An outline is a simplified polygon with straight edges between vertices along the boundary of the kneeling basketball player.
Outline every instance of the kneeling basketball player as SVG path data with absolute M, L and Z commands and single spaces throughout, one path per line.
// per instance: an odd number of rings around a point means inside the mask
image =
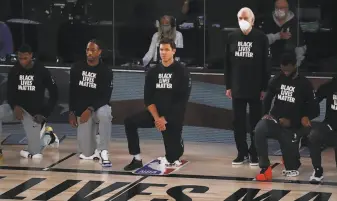
M 83 62 L 79 62 L 73 65 L 70 72 L 70 98 L 69 109 L 70 107 L 69 121 L 72 126 L 77 128 L 77 137 L 81 154 L 79 156 L 80 159 L 91 160 L 98 158 L 103 167 L 110 167 L 111 163 L 108 150 L 111 137 L 111 119 L 112 121 L 111 108 L 109 103 L 113 88 L 113 72 L 109 69 L 107 65 L 102 62 L 100 58 L 102 51 L 100 42 L 96 40 L 91 40 L 87 45 L 86 53 L 87 55 L 87 61 Z M 99 142 L 96 141 L 96 135 L 99 131 Z
M 299 175 L 298 169 L 301 165 L 300 161 L 299 152 L 298 137 L 296 133 L 304 126 L 307 127 L 311 125 L 310 120 L 318 116 L 319 112 L 319 106 L 315 100 L 313 88 L 309 80 L 303 76 L 299 75 L 296 69 L 296 56 L 295 52 L 286 52 L 281 58 L 281 68 L 282 72 L 274 77 L 269 83 L 266 95 L 264 99 L 264 116 L 256 126 L 255 131 L 256 132 L 255 139 L 256 146 L 259 159 L 259 164 L 261 171 L 259 175 L 255 178 L 260 181 L 272 179 L 272 172 L 268 155 L 268 146 L 267 139 L 270 138 L 276 139 L 280 144 L 280 145 L 284 160 L 285 170 L 281 172 L 285 176 L 291 177 Z M 275 97 L 274 105 L 270 111 L 272 102 Z
M 337 160 L 337 97 L 337 80 L 335 76 L 331 81 L 325 83 L 319 87 L 315 94 L 318 103 L 325 99 L 326 99 L 326 113 L 323 122 L 313 122 L 310 128 L 302 130 L 308 130 L 304 133 L 307 135 L 307 145 L 310 151 L 310 155 L 314 171 L 310 178 L 310 182 L 321 182 L 323 179 L 323 170 L 321 156 L 321 147 L 325 145 L 334 147 L 335 151 L 335 157 Z
M 189 71 L 179 63 L 174 60 L 174 55 L 176 50 L 176 46 L 173 40 L 169 39 L 162 39 L 160 42 L 160 54 L 162 62 L 147 72 L 144 89 L 144 101 L 146 106 L 145 110 L 142 111 L 125 119 L 125 127 L 128 143 L 129 153 L 134 156 L 132 162 L 125 167 L 124 170 L 131 171 L 142 167 L 143 166 L 140 154 L 138 128 L 150 128 L 155 127 L 162 132 L 165 147 L 166 155 L 161 159 L 161 163 L 167 166 L 177 166 L 181 165 L 180 157 L 183 155 L 184 149 L 182 134 L 184 116 L 187 103 L 190 95 L 191 87 L 191 80 Z
M 8 103 L 0 106 L 1 113 L 8 115 L 14 113 L 15 118 L 21 121 L 28 140 L 28 149 L 20 151 L 20 155 L 25 158 L 39 159 L 42 158 L 42 151 L 45 146 L 53 144 L 58 144 L 58 138 L 53 132 L 45 132 L 46 122 L 47 119 L 56 105 L 58 98 L 58 89 L 56 84 L 47 68 L 44 67 L 41 63 L 33 61 L 31 48 L 27 45 L 23 45 L 18 52 L 18 58 L 19 62 L 14 65 L 10 70 L 8 77 L 7 94 Z M 47 102 L 45 102 L 45 94 L 46 88 L 50 94 Z

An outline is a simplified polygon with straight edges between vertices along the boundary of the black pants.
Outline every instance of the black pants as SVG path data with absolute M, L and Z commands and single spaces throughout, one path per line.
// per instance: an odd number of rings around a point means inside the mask
M 243 99 L 235 98 L 232 100 L 233 110 L 233 115 L 234 121 L 233 121 L 235 141 L 239 156 L 248 156 L 248 152 L 249 153 L 254 156 L 256 156 L 256 150 L 254 140 L 254 129 L 256 125 L 261 118 L 262 114 L 262 104 L 261 100 L 257 99 Z M 251 138 L 251 145 L 249 149 L 247 143 L 247 138 L 246 117 L 246 113 L 247 103 L 249 106 L 249 114 L 250 128 L 249 130 Z
M 128 142 L 129 153 L 132 155 L 140 154 L 139 137 L 138 132 L 138 128 L 151 128 L 155 127 L 153 118 L 151 114 L 146 110 L 126 118 L 124 123 Z M 170 124 L 169 121 L 166 125 L 166 130 L 162 132 L 166 154 L 166 158 L 168 162 L 172 163 L 177 160 L 183 155 L 184 151 L 184 145 L 182 137 L 182 128 L 183 128 L 182 124 Z
M 301 130 L 303 131 L 304 129 L 304 135 L 307 136 L 307 145 L 310 151 L 310 155 L 312 162 L 312 164 L 314 168 L 321 167 L 321 149 L 322 145 L 326 145 L 334 147 L 335 151 L 335 158 L 337 159 L 336 155 L 337 147 L 337 133 L 333 131 L 330 127 L 330 126 L 323 122 L 312 122 L 312 127 L 310 128 L 305 128 Z
M 257 152 L 259 159 L 259 164 L 260 168 L 266 168 L 270 166 L 270 162 L 268 156 L 268 141 L 267 143 L 268 138 L 276 139 L 279 142 L 283 156 L 284 163 L 286 170 L 297 170 L 300 166 L 299 149 L 299 145 L 297 141 L 294 141 L 295 137 L 294 136 L 295 133 L 292 131 L 282 127 L 277 123 L 271 120 L 263 119 L 256 125 L 255 132 L 255 141 Z

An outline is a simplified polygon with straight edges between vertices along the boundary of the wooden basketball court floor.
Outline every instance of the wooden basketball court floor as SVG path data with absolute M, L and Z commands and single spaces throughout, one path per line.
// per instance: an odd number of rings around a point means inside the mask
M 324 183 L 319 185 L 310 184 L 308 180 L 312 172 L 310 158 L 301 158 L 300 176 L 291 179 L 283 177 L 281 173 L 283 166 L 280 162 L 280 157 L 274 156 L 270 157 L 273 167 L 273 182 L 259 182 L 252 180 L 259 171 L 259 167 L 251 167 L 247 164 L 235 167 L 230 164 L 236 153 L 235 145 L 225 145 L 218 143 L 185 143 L 185 153 L 183 157 L 191 162 L 174 174 L 169 176 L 141 176 L 123 171 L 123 167 L 130 162 L 131 157 L 128 153 L 126 141 L 113 139 L 110 145 L 110 157 L 114 166 L 110 168 L 102 168 L 98 162 L 78 160 L 76 139 L 67 137 L 60 145 L 59 149 L 47 148 L 44 152 L 44 158 L 40 161 L 20 158 L 19 152 L 24 146 L 4 146 L 4 158 L 0 165 L 0 200 L 58 200 L 62 201 L 71 200 L 98 200 L 136 200 L 151 201 L 178 200 L 184 201 L 191 200 L 206 200 L 210 201 L 223 200 L 296 200 L 301 201 L 308 200 L 326 200 L 337 201 L 337 174 L 333 150 L 324 152 L 323 159 L 325 174 Z M 144 163 L 164 154 L 164 149 L 162 141 L 148 141 L 141 141 L 142 156 Z

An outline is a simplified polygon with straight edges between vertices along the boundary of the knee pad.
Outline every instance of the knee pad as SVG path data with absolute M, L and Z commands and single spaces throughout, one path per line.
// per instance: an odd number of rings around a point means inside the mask
M 108 105 L 106 105 L 101 107 L 97 110 L 96 115 L 99 121 L 111 121 L 112 119 L 111 111 L 111 107 Z

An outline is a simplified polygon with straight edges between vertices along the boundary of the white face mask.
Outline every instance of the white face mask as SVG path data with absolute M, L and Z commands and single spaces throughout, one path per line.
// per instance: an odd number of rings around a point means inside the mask
M 276 9 L 275 12 L 275 16 L 279 18 L 284 18 L 286 16 L 286 12 L 283 10 Z
M 248 31 L 251 27 L 251 25 L 248 21 L 244 20 L 240 20 L 239 23 L 240 29 L 244 32 Z
M 162 25 L 161 28 L 164 33 L 166 33 L 170 31 L 171 30 L 171 26 L 169 25 Z

